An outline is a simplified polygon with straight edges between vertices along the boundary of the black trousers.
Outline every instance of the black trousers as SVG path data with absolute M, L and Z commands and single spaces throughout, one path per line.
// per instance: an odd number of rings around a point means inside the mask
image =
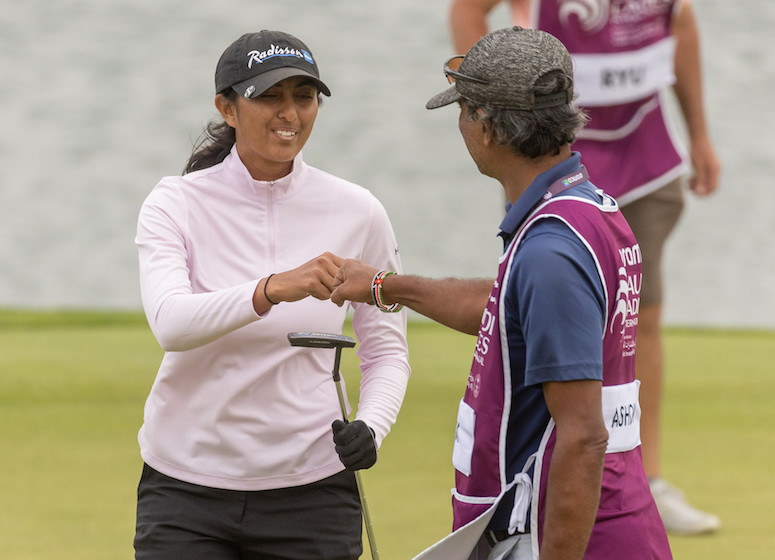
M 353 560 L 362 554 L 361 509 L 354 474 L 348 470 L 312 484 L 282 489 L 250 492 L 216 489 L 183 482 L 163 475 L 145 464 L 138 489 L 137 524 L 134 544 L 137 560 Z

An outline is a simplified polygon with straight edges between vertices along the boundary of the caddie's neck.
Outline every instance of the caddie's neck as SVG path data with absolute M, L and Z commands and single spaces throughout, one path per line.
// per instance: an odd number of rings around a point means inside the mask
M 508 200 L 513 204 L 530 185 L 540 173 L 571 157 L 570 144 L 562 146 L 557 155 L 548 155 L 535 158 L 526 157 L 518 153 L 509 146 L 498 143 L 490 127 L 477 119 L 468 118 L 466 103 L 460 103 L 460 110 L 458 126 L 469 153 L 482 174 L 494 178 L 502 184 Z
M 570 145 L 564 145 L 557 155 L 547 155 L 536 158 L 531 158 L 519 155 L 511 151 L 509 155 L 501 159 L 501 164 L 497 170 L 497 176 L 493 175 L 503 186 L 507 199 L 513 204 L 538 176 L 571 156 Z

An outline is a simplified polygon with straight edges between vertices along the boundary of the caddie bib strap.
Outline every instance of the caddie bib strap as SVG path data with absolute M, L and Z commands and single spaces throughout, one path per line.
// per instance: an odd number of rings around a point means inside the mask
M 532 500 L 532 479 L 528 472 L 533 465 L 536 459 L 535 452 L 526 462 L 521 472 L 516 474 L 510 486 L 516 485 L 514 500 L 514 505 L 510 517 L 508 531 L 512 535 L 517 532 L 524 533 L 526 529 L 527 512 Z

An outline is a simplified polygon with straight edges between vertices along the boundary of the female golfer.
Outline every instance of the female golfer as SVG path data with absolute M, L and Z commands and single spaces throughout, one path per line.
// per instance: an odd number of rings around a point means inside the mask
M 378 447 L 396 419 L 409 376 L 404 313 L 386 313 L 372 305 L 354 304 L 353 322 L 361 365 L 361 393 L 355 422 L 331 424 L 342 416 L 331 372 L 334 355 L 330 350 L 290 347 L 286 334 L 296 331 L 341 332 L 347 311 L 328 301 L 334 277 L 343 258 L 366 259 L 394 271 L 400 268 L 396 239 L 384 208 L 367 190 L 307 165 L 300 154 L 312 131 L 322 94 L 330 96 L 311 51 L 299 39 L 279 31 L 244 34 L 225 50 L 215 69 L 215 104 L 224 121 L 210 123 L 181 176 L 163 178 L 142 205 L 137 230 L 142 301 L 151 328 L 165 353 L 147 401 L 138 440 L 145 465 L 139 485 L 135 545 L 137 559 L 355 559 L 361 555 L 361 514 L 353 470 L 374 465 Z

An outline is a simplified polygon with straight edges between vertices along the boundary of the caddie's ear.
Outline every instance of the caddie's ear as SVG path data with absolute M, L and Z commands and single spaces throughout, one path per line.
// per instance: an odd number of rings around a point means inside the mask
M 487 123 L 480 120 L 482 128 L 482 141 L 484 145 L 488 147 L 492 145 L 496 144 L 493 133 L 491 124 L 488 121 Z

